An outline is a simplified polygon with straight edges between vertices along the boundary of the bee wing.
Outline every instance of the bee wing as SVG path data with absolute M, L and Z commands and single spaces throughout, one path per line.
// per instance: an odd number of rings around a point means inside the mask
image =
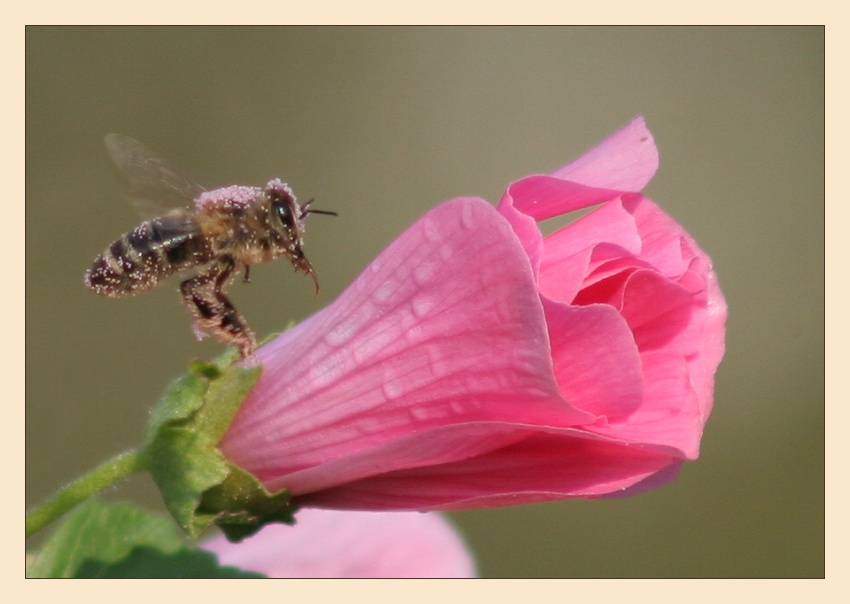
M 176 171 L 139 142 L 125 135 L 113 133 L 106 135 L 104 143 L 111 158 L 129 183 L 131 194 L 145 214 L 157 213 L 162 208 L 185 206 L 205 189 Z

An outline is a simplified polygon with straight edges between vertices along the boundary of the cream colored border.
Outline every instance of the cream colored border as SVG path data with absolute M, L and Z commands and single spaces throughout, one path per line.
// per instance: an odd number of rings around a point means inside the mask
M 849 425 L 846 345 L 849 338 L 846 305 L 847 257 L 848 194 L 844 178 L 848 169 L 847 27 L 833 2 L 805 2 L 786 7 L 773 2 L 717 2 L 686 7 L 680 2 L 628 2 L 620 0 L 594 4 L 553 2 L 496 3 L 492 2 L 432 2 L 402 7 L 396 2 L 303 2 L 295 3 L 239 2 L 214 7 L 208 2 L 162 2 L 150 0 L 143 3 L 61 2 L 10 3 L 3 11 L 4 120 L 4 194 L 8 220 L 13 225 L 0 240 L 6 263 L 3 298 L 6 338 L 3 362 L 3 383 L 12 385 L 3 401 L 7 428 L 3 449 L 6 466 L 5 514 L 8 519 L 3 551 L 3 595 L 10 602 L 122 602 L 178 601 L 235 602 L 267 596 L 271 601 L 350 602 L 360 600 L 398 602 L 469 601 L 510 602 L 651 600 L 657 602 L 748 602 L 773 600 L 832 602 L 848 596 L 846 499 L 847 453 L 843 428 Z M 827 250 L 827 513 L 827 581 L 699 581 L 592 581 L 588 580 L 436 581 L 216 581 L 23 581 L 22 550 L 14 520 L 21 511 L 13 492 L 23 488 L 24 362 L 24 305 L 24 265 L 19 259 L 24 248 L 24 90 L 24 25 L 29 24 L 95 24 L 100 23 L 535 23 L 748 23 L 827 24 Z

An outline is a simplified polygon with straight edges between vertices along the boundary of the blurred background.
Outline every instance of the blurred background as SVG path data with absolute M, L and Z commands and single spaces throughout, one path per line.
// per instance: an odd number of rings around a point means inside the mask
M 687 228 L 712 257 L 730 308 L 726 356 L 717 377 L 715 409 L 704 435 L 701 459 L 685 466 L 678 480 L 659 490 L 626 499 L 562 502 L 452 514 L 487 577 L 816 577 L 824 574 L 824 29 L 815 27 L 320 28 L 306 27 L 29 27 L 26 36 L 26 489 L 28 507 L 109 456 L 138 444 L 149 409 L 192 357 L 219 354 L 218 343 L 196 342 L 176 292 L 177 280 L 143 296 L 121 300 L 102 299 L 82 287 L 83 273 L 98 252 L 139 221 L 102 146 L 105 133 L 122 132 L 140 140 L 205 185 L 260 184 L 277 175 L 290 183 L 301 200 L 316 198 L 315 207 L 339 212 L 339 218 L 310 217 L 305 249 L 322 283 L 321 295 L 283 260 L 253 268 L 251 285 L 234 284 L 231 296 L 261 337 L 314 312 L 334 299 L 382 248 L 430 207 L 458 195 L 479 195 L 495 203 L 510 180 L 558 168 L 642 113 L 660 149 L 660 169 L 645 193 Z M 110 495 L 162 510 L 160 496 L 146 475 L 123 482 Z

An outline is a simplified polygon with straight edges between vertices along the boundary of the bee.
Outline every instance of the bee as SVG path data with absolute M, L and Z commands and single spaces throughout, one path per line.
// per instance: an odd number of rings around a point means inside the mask
M 253 355 L 257 340 L 242 315 L 223 292 L 243 268 L 245 283 L 249 282 L 251 265 L 286 256 L 295 269 L 311 276 L 318 294 L 318 282 L 314 271 L 303 251 L 304 219 L 310 213 L 332 215 L 336 212 L 310 209 L 310 201 L 300 205 L 289 186 L 276 177 L 263 187 L 234 185 L 207 191 L 176 172 L 137 141 L 123 135 L 111 134 L 104 139 L 110 156 L 130 182 L 132 195 L 159 203 L 180 204 L 177 208 L 145 221 L 113 242 L 96 258 L 84 277 L 85 285 L 96 293 L 113 299 L 148 291 L 173 274 L 197 268 L 198 273 L 180 282 L 181 301 L 194 320 L 193 329 L 199 340 L 210 333 L 223 343 L 237 347 L 243 359 Z

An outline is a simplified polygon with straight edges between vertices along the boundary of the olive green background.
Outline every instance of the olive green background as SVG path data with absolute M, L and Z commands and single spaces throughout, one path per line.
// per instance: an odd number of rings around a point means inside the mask
M 315 207 L 339 211 L 339 218 L 310 217 L 305 248 L 323 287 L 317 299 L 308 280 L 283 261 L 254 268 L 250 285 L 233 284 L 232 297 L 261 336 L 307 316 L 334 299 L 387 243 L 436 203 L 460 195 L 479 195 L 495 203 L 509 180 L 558 168 L 641 113 L 657 139 L 661 165 L 646 193 L 680 222 L 712 257 L 730 308 L 726 356 L 718 374 L 715 410 L 706 428 L 700 460 L 686 465 L 676 483 L 629 499 L 561 502 L 452 514 L 478 558 L 483 577 L 813 577 L 824 574 L 824 153 L 824 29 L 815 27 L 605 28 L 303 28 L 80 28 L 40 27 L 26 29 L 26 485 L 28 507 L 45 498 L 53 489 L 118 451 L 137 445 L 149 410 L 165 385 L 196 355 L 213 356 L 222 348 L 213 342 L 195 342 L 173 281 L 141 297 L 117 301 L 100 298 L 82 287 L 82 274 L 97 253 L 138 221 L 102 146 L 103 135 L 115 131 L 136 137 L 206 185 L 259 184 L 276 175 L 288 181 L 301 199 L 316 198 Z M 108 494 L 161 509 L 160 498 L 147 476 L 127 480 Z

